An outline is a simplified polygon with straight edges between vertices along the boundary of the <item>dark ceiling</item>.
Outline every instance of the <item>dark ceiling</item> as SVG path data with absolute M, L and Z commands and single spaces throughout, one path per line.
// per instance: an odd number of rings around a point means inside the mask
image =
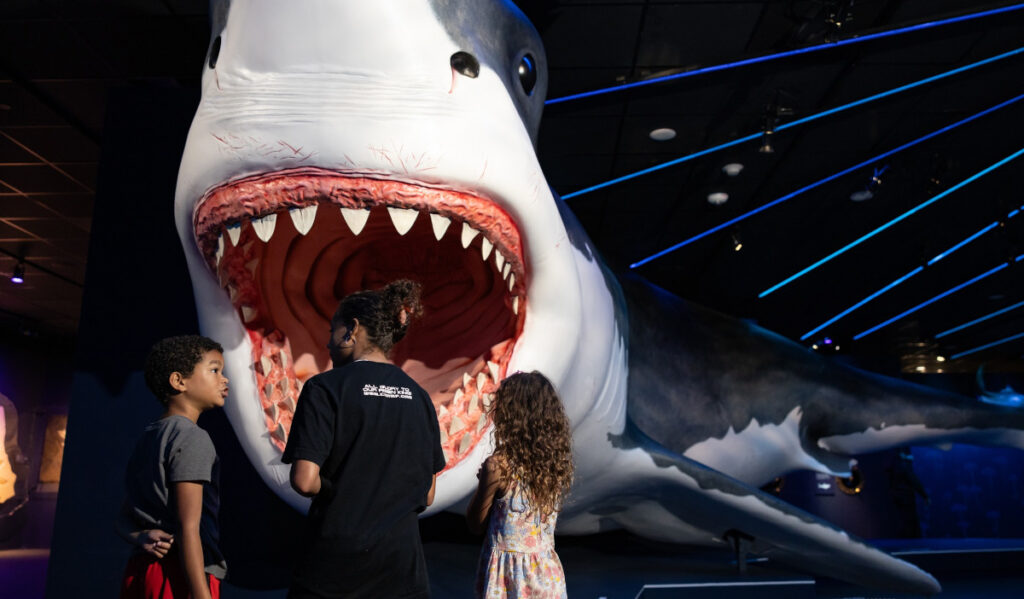
M 1017 158 L 964 185 L 964 180 L 1024 148 L 1024 56 L 1014 54 L 947 76 L 939 75 L 1024 47 L 1024 11 L 1012 3 L 959 0 L 846 0 L 662 2 L 640 1 L 520 2 L 544 37 L 550 65 L 550 99 L 828 43 L 832 47 L 548 106 L 542 126 L 540 157 L 551 186 L 564 195 L 747 136 L 755 139 L 567 200 L 611 265 L 623 270 L 639 260 L 859 164 L 863 165 L 635 269 L 643 276 L 688 299 L 757 323 L 795 340 L 833 316 L 911 272 L 916 274 L 803 342 L 832 338 L 842 354 L 901 366 L 906 371 L 970 371 L 982 363 L 995 370 L 1024 372 L 1024 337 L 957 360 L 935 361 L 1024 332 L 1024 306 L 936 340 L 936 334 L 1024 300 L 1024 215 L 1008 216 L 1024 204 L 1016 185 L 1024 158 Z M 28 270 L 25 285 L 0 285 L 0 324 L 71 335 L 77 326 L 108 89 L 122 85 L 196 88 L 208 40 L 206 2 L 163 0 L 5 0 L 0 8 L 0 272 L 7 276 L 22 257 Z M 758 294 L 928 200 L 930 204 L 804 276 L 760 299 Z M 1006 6 L 1001 14 L 932 26 L 852 44 L 834 42 L 977 13 Z M 852 337 L 992 270 L 1001 269 L 856 341 Z M 1012 99 L 999 109 L 879 160 L 875 157 Z M 927 266 L 933 257 L 994 223 L 998 224 L 944 259 Z M 854 202 L 850 194 L 867 188 L 875 171 L 884 171 L 871 199 Z M 789 124 L 874 95 L 885 96 L 795 126 Z M 676 130 L 675 139 L 654 142 L 648 134 L 659 127 Z M 710 192 L 727 192 L 729 201 L 715 206 L 706 200 Z M 744 164 L 741 174 L 730 178 L 721 168 L 728 163 Z M 759 152 L 766 127 L 774 153 Z M 935 80 L 889 95 L 884 93 L 931 77 Z

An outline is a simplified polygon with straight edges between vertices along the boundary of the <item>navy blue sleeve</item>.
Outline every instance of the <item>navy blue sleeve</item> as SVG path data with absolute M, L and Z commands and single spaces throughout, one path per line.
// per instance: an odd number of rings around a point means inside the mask
M 314 379 L 310 379 L 303 387 L 299 397 L 288 440 L 282 458 L 282 462 L 291 463 L 298 459 L 310 461 L 321 467 L 327 458 L 333 445 L 336 428 L 336 407 L 329 393 Z

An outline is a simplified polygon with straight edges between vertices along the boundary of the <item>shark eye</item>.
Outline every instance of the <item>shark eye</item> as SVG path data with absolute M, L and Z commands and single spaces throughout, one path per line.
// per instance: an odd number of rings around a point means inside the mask
M 221 37 L 217 36 L 214 40 L 211 47 L 208 64 L 210 69 L 215 69 L 221 47 Z
M 531 95 L 537 81 L 537 73 L 534 58 L 529 54 L 525 54 L 522 58 L 517 68 L 517 72 L 520 83 L 524 91 L 527 95 Z
M 478 61 L 473 55 L 462 51 L 452 54 L 450 61 L 451 67 L 457 72 L 467 77 L 472 78 L 478 77 L 480 70 L 480 66 Z

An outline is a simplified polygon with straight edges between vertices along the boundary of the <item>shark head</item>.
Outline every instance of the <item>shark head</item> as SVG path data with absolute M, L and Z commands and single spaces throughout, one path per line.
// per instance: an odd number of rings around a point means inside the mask
M 236 0 L 212 6 L 212 41 L 204 68 L 201 101 L 188 135 L 176 189 L 175 218 L 191 276 L 202 331 L 224 344 L 232 392 L 225 411 L 248 457 L 270 487 L 299 510 L 308 504 L 288 487 L 288 468 L 280 459 L 303 382 L 331 366 L 326 348 L 331 316 L 341 296 L 403 277 L 421 282 L 426 311 L 391 357 L 429 392 L 437 410 L 447 465 L 439 480 L 435 510 L 451 505 L 475 489 L 477 466 L 489 451 L 491 427 L 486 409 L 499 382 L 514 371 L 539 369 L 578 401 L 567 408 L 571 415 L 586 413 L 590 394 L 572 393 L 575 346 L 589 342 L 580 335 L 583 295 L 577 281 L 578 255 L 536 158 L 534 145 L 546 87 L 546 59 L 536 30 L 510 2 L 411 1 L 400 4 L 312 0 L 298 4 L 266 0 Z

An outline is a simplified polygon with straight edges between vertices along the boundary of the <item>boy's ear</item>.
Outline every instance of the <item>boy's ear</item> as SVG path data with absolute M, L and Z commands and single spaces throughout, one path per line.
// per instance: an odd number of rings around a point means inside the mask
M 186 378 L 179 372 L 176 371 L 171 373 L 169 377 L 169 383 L 173 389 L 180 393 L 186 391 Z

